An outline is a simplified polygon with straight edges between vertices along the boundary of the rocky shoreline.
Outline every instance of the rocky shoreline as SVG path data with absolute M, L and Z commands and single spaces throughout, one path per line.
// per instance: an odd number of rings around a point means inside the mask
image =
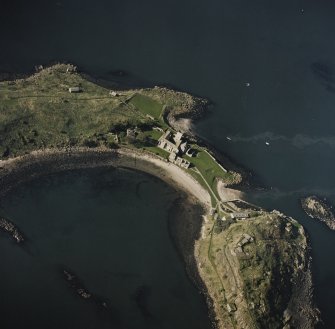
M 168 217 L 168 227 L 170 236 L 173 243 L 185 266 L 185 271 L 193 284 L 204 297 L 207 305 L 212 328 L 218 328 L 212 299 L 204 282 L 199 273 L 195 253 L 195 241 L 198 241 L 201 237 L 201 232 L 203 225 L 204 217 L 206 214 L 207 210 L 193 198 L 182 193 L 170 209 Z
M 90 148 L 84 149 L 75 148 L 71 149 L 42 150 L 15 158 L 0 161 L 0 196 L 3 196 L 19 184 L 37 177 L 67 170 L 85 168 L 90 168 L 98 166 L 105 166 L 110 165 L 110 161 L 117 157 L 116 153 L 112 151 L 107 152 L 104 150 L 97 149 L 93 151 Z
M 301 199 L 301 205 L 303 209 L 308 216 L 312 218 L 317 219 L 327 225 L 331 230 L 335 230 L 335 212 L 332 206 L 326 199 L 322 199 L 314 195 L 313 196 L 309 196 Z
M 310 307 L 306 307 L 306 300 L 312 301 L 308 304 L 313 304 L 313 292 L 314 294 L 313 286 L 311 269 L 312 263 L 311 251 L 309 247 L 308 254 L 308 260 L 303 271 L 299 277 L 293 282 L 292 287 L 292 296 L 289 302 L 286 313 L 284 313 L 284 325 L 283 329 L 296 328 L 314 328 L 316 324 L 321 323 L 320 313 L 319 309 L 315 307 L 312 310 Z M 309 244 L 309 240 L 307 243 Z

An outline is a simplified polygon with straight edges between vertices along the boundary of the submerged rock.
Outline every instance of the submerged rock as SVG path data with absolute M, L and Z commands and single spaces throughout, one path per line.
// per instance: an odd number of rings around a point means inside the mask
M 143 286 L 138 287 L 135 293 L 134 298 L 138 307 L 142 314 L 145 318 L 149 318 L 153 316 L 152 315 L 149 309 L 148 300 L 151 294 L 151 289 L 150 287 L 146 285 L 141 285 Z
M 112 307 L 110 301 L 106 298 L 93 293 L 87 289 L 80 279 L 79 279 L 77 275 L 72 272 L 72 270 L 62 268 L 62 272 L 63 276 L 75 294 L 77 295 L 86 302 L 91 304 L 98 308 L 99 314 L 104 319 L 110 322 L 111 328 L 116 328 L 123 329 L 125 328 L 122 317 L 116 308 Z
M 84 288 L 79 279 L 72 273 L 67 270 L 63 270 L 63 273 L 65 278 L 70 284 L 71 288 L 73 288 L 79 296 L 85 299 L 89 299 L 92 296 L 90 292 Z
M 326 224 L 330 229 L 335 230 L 335 213 L 333 208 L 328 202 L 325 198 L 322 200 L 316 196 L 308 196 L 310 197 L 302 198 L 301 200 L 301 204 L 303 209 L 306 213 L 306 214 L 312 218 L 315 218 Z
M 103 300 L 97 296 L 96 296 L 86 289 L 82 282 L 81 282 L 75 274 L 66 269 L 62 270 L 64 276 L 66 280 L 70 285 L 70 286 L 75 292 L 78 295 L 83 299 L 87 300 L 91 300 L 104 309 L 108 309 L 109 307 L 107 301 Z

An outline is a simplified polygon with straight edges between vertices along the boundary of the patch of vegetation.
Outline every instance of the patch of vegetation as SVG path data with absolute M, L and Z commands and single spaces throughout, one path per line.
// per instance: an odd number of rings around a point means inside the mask
M 114 98 L 107 89 L 91 82 L 72 70 L 73 65 L 58 64 L 45 69 L 26 79 L 0 82 L 0 156 L 5 157 L 18 155 L 35 149 L 70 146 L 76 145 L 93 147 L 101 145 L 109 146 L 115 144 L 107 138 L 110 132 L 118 133 L 125 132 L 128 127 L 138 127 L 144 130 L 149 130 L 156 125 L 160 125 L 159 121 L 150 119 L 146 114 L 154 114 L 155 117 L 159 117 L 163 105 L 154 99 L 131 90 L 124 91 Z M 69 88 L 79 86 L 82 92 L 76 93 L 70 93 Z M 129 97 L 134 105 L 127 104 Z
M 235 220 L 231 218 L 227 218 L 226 220 L 222 220 L 221 218 L 218 218 L 215 223 L 214 229 L 214 233 L 217 234 L 218 234 L 225 230 L 229 228 L 229 226 L 235 222 Z
M 148 96 L 154 99 L 160 103 L 164 104 L 163 111 L 163 115 L 167 115 L 168 113 L 172 113 L 176 118 L 181 117 L 190 117 L 195 118 L 200 117 L 208 104 L 208 101 L 202 98 L 196 97 L 186 93 L 168 89 L 163 87 L 156 87 L 154 88 L 141 90 L 141 94 Z
M 199 182 L 202 187 L 209 192 L 211 200 L 211 204 L 214 209 L 217 206 L 216 191 L 209 190 L 208 186 L 204 180 L 199 174 L 200 173 L 194 170 L 196 168 L 192 168 L 186 171 Z
M 161 148 L 154 146 L 147 146 L 145 147 L 144 148 L 144 149 L 152 153 L 160 156 L 165 159 L 168 159 L 169 155 L 169 153 L 164 150 L 161 149 Z

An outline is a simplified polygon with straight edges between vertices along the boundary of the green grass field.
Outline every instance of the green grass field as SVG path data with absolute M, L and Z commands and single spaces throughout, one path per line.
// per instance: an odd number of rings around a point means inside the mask
M 147 96 L 139 94 L 135 94 L 129 101 L 129 103 L 130 103 L 136 107 L 139 111 L 145 115 L 149 115 L 158 120 L 161 116 L 163 107 L 160 103 L 153 99 Z
M 158 147 L 154 146 L 145 146 L 144 149 L 159 156 L 160 156 L 165 159 L 168 159 L 169 155 L 169 153 L 165 151 Z
M 231 174 L 224 171 L 217 163 L 208 153 L 198 146 L 193 144 L 191 147 L 197 151 L 197 155 L 194 157 L 189 157 L 185 156 L 185 159 L 189 160 L 201 173 L 204 177 L 209 185 L 218 197 L 216 190 L 216 178 L 222 178 L 225 182 L 229 182 L 231 179 Z

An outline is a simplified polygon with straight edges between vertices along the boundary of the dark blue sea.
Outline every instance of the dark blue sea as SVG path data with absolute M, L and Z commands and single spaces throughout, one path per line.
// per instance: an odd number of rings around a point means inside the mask
M 335 315 L 333 303 L 335 296 L 335 233 L 305 215 L 299 205 L 299 198 L 312 193 L 327 197 L 335 203 L 335 125 L 335 2 L 330 0 L 317 1 L 309 0 L 212 0 L 206 1 L 172 0 L 114 1 L 64 0 L 44 1 L 2 0 L 0 7 L 0 71 L 19 72 L 31 71 L 36 64 L 47 64 L 54 61 L 69 61 L 77 64 L 79 68 L 101 78 L 118 81 L 125 85 L 151 86 L 157 84 L 166 85 L 209 98 L 213 103 L 207 117 L 195 126 L 198 134 L 236 162 L 253 173 L 256 181 L 268 190 L 249 192 L 248 199 L 269 209 L 276 208 L 295 218 L 305 226 L 311 240 L 316 301 L 321 312 L 325 328 L 335 328 Z M 122 69 L 123 75 L 117 74 Z

